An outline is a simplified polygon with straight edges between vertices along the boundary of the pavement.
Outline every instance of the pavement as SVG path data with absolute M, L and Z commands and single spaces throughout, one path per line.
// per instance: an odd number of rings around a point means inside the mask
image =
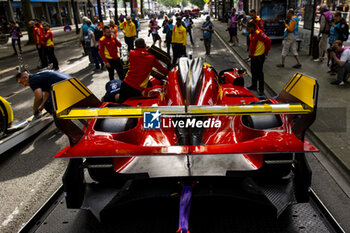
M 308 47 L 307 43 L 301 45 L 300 56 L 302 67 L 297 69 L 291 67 L 297 63 L 294 57 L 290 54 L 286 57 L 285 68 L 279 68 L 275 66 L 281 63 L 281 57 L 282 43 L 273 43 L 268 56 L 264 64 L 265 89 L 272 91 L 272 95 L 278 94 L 293 75 L 297 72 L 316 78 L 319 85 L 319 90 L 317 116 L 316 120 L 309 130 L 307 135 L 314 140 L 326 150 L 327 157 L 332 161 L 340 164 L 346 174 L 350 174 L 350 158 L 349 154 L 350 148 L 350 108 L 348 108 L 350 101 L 350 83 L 346 81 L 344 86 L 331 85 L 330 82 L 336 79 L 336 76 L 332 76 L 327 73 L 328 69 L 326 62 L 314 62 L 312 57 L 308 55 Z M 239 32 L 239 46 L 233 46 L 228 44 L 229 36 L 226 30 L 226 24 L 216 20 L 213 21 L 217 37 L 218 35 L 226 44 L 233 51 L 242 59 L 246 59 L 248 55 L 246 44 L 246 37 Z M 310 38 L 311 31 L 301 30 L 304 36 Z M 244 61 L 246 66 L 250 67 L 250 63 Z

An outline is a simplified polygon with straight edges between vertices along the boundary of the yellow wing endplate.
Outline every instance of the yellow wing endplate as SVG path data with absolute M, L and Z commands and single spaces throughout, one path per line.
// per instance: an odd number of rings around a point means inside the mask
M 90 96 L 93 95 L 91 91 L 83 84 L 82 85 L 81 81 L 76 78 L 72 78 L 67 80 L 57 83 L 52 86 L 52 94 L 54 108 L 56 112 L 57 116 L 58 115 L 67 109 L 71 107 Z
M 314 108 L 316 103 L 316 94 L 318 86 L 317 87 L 317 82 L 315 79 L 305 75 L 298 73 L 296 73 L 290 80 L 284 88 L 283 90 L 286 92 L 311 108 Z

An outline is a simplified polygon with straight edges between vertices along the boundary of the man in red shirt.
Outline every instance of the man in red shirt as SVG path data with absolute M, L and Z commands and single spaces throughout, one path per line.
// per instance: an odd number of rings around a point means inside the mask
M 121 61 L 119 57 L 118 47 L 121 47 L 121 43 L 112 32 L 110 28 L 111 27 L 105 26 L 104 29 L 104 36 L 100 38 L 99 43 L 99 53 L 102 59 L 105 63 L 108 71 L 110 80 L 114 80 L 114 70 L 116 70 L 118 74 L 120 80 L 124 80 L 124 74 L 123 67 Z
M 247 89 L 252 90 L 257 90 L 257 83 L 259 80 L 259 96 L 264 96 L 264 80 L 263 65 L 265 60 L 265 56 L 267 56 L 269 51 L 271 47 L 271 40 L 262 30 L 258 28 L 254 22 L 249 22 L 247 26 L 247 30 L 250 34 L 250 47 L 249 54 L 251 58 L 252 85 Z
M 131 50 L 129 54 L 129 70 L 126 76 L 124 81 L 121 85 L 119 103 L 122 103 L 128 99 L 128 98 L 133 97 L 142 96 L 142 91 L 147 87 L 149 79 L 150 74 L 153 67 L 154 67 L 160 72 L 165 75 L 170 71 L 161 65 L 154 55 L 146 51 L 146 45 L 144 39 L 140 38 L 135 41 L 136 50 Z
M 254 22 L 256 24 L 257 28 L 262 29 L 260 30 L 264 31 L 264 24 L 262 19 L 258 16 L 257 15 L 256 11 L 255 9 L 251 9 L 250 11 L 250 15 L 252 19 L 251 18 L 250 22 Z
M 40 60 L 41 66 L 38 68 L 44 68 L 48 66 L 48 64 L 45 53 L 43 45 L 43 40 L 42 42 L 43 36 L 43 29 L 41 28 L 42 26 L 37 19 L 35 22 L 32 20 L 28 22 L 28 26 L 33 29 L 32 30 L 34 42 L 36 46 Z
M 49 63 L 53 63 L 53 69 L 57 71 L 59 68 L 57 59 L 54 52 L 53 34 L 49 27 L 49 24 L 45 22 L 44 21 L 43 25 L 45 32 L 42 39 L 44 43 L 45 54 L 47 55 L 49 62 Z

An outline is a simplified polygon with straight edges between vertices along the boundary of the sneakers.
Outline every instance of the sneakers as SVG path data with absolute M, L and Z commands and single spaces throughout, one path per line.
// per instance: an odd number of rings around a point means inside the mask
M 344 82 L 342 81 L 337 80 L 333 81 L 329 84 L 342 86 L 344 85 Z
M 276 67 L 283 68 L 284 68 L 284 64 L 277 64 Z
M 302 65 L 301 64 L 297 64 L 292 67 L 294 68 L 301 68 Z
M 313 61 L 318 62 L 322 62 L 324 60 L 321 58 L 316 58 L 318 59 L 314 59 Z

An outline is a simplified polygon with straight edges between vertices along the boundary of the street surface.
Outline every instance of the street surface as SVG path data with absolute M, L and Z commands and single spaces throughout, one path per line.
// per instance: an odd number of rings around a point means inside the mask
M 68 140 L 53 124 L 37 136 L 23 143 L 0 158 L 0 232 L 17 232 L 55 191 L 62 184 L 61 179 L 69 160 L 53 159 L 53 156 L 68 145 Z M 82 56 L 82 50 L 78 45 L 77 41 L 70 41 L 56 46 L 55 51 L 60 67 L 60 71 L 79 78 L 99 99 L 104 95 L 105 83 L 109 80 L 107 70 L 100 72 L 93 72 L 94 66 L 89 66 L 88 58 Z M 194 20 L 193 39 L 195 44 L 191 47 L 189 37 L 187 51 L 193 50 L 193 57 L 203 57 L 205 61 L 214 66 L 217 71 L 239 66 L 230 51 L 215 34 L 213 38 L 211 56 L 205 57 L 204 43 L 199 39 L 203 37 L 200 27 L 205 18 Z M 14 77 L 16 72 L 12 71 L 1 77 L 0 82 L 0 95 L 11 101 L 16 123 L 32 115 L 33 94 L 31 88 L 24 88 L 16 83 Z M 339 200 L 339 205 L 334 208 L 350 215 L 348 198 L 342 190 L 334 184 L 334 180 L 324 169 L 312 154 L 308 156 L 312 167 L 316 167 L 314 179 L 315 190 L 321 193 L 328 187 L 332 187 L 327 191 L 333 203 L 335 199 Z M 29 65 L 30 69 L 34 70 L 38 62 L 37 51 L 24 54 L 23 59 L 25 63 Z M 0 70 L 17 66 L 17 57 L 13 57 L 0 61 Z M 148 21 L 141 24 L 142 31 L 138 35 L 146 40 L 147 45 L 152 45 L 152 37 L 147 37 L 148 31 Z M 345 220 L 350 217 L 338 214 Z M 160 29 L 160 37 L 165 38 Z M 248 79 L 246 86 L 250 84 L 250 79 Z M 124 39 L 120 41 L 125 44 Z

